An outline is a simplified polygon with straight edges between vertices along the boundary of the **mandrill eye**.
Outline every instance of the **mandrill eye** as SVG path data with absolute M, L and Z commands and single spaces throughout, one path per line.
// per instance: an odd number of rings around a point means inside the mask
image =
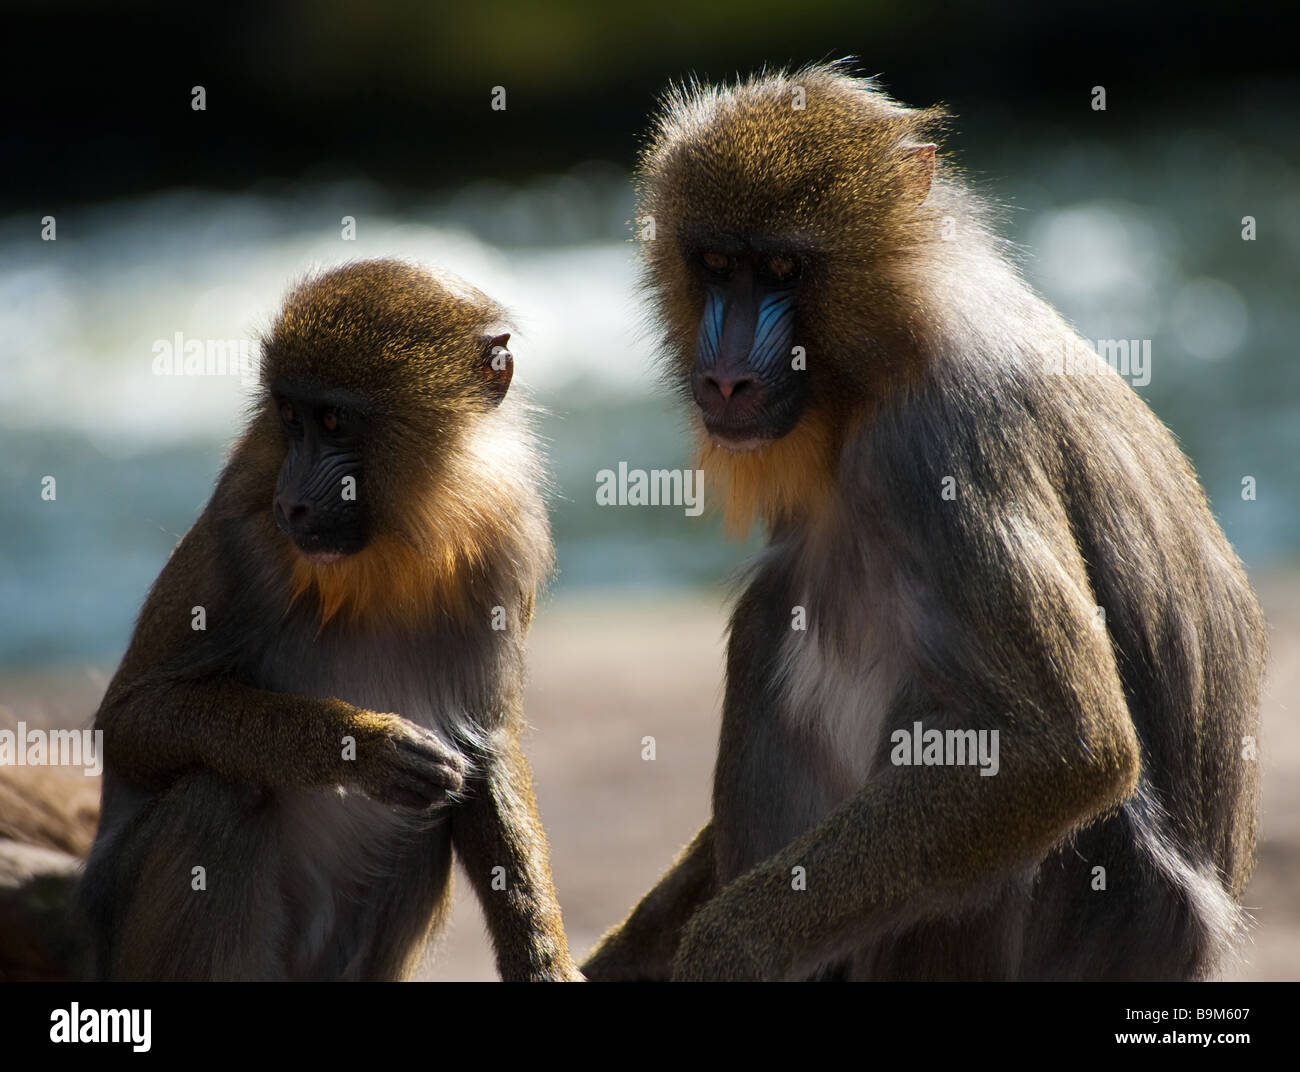
M 797 276 L 799 267 L 798 263 L 794 258 L 786 256 L 773 256 L 766 261 L 765 268 L 768 275 L 778 282 L 790 282 Z
M 329 432 L 336 432 L 340 423 L 338 414 L 335 409 L 330 408 L 325 410 L 321 416 L 321 423 L 324 429 Z
M 284 422 L 291 425 L 296 422 L 296 414 L 292 404 L 287 401 L 281 401 L 279 405 L 279 415 Z
M 711 272 L 722 273 L 726 271 L 730 264 L 730 258 L 724 254 L 710 250 L 700 252 L 701 263 Z

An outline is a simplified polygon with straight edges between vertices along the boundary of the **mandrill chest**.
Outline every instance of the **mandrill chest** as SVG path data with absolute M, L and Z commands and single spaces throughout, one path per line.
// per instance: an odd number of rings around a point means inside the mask
M 286 627 L 265 647 L 254 670 L 257 686 L 274 691 L 320 698 L 337 698 L 367 710 L 396 714 L 442 735 L 448 741 L 478 739 L 491 729 L 490 721 L 500 708 L 498 675 L 493 673 L 494 645 L 432 627 L 421 629 L 384 625 L 364 629 L 345 622 L 332 622 L 320 629 Z
M 490 715 L 502 707 L 492 683 L 498 679 L 485 665 L 470 673 L 476 653 L 466 651 L 463 642 L 432 629 L 422 632 L 388 628 L 360 629 L 356 627 L 295 628 L 290 618 L 285 629 L 264 648 L 253 671 L 256 686 L 272 691 L 318 698 L 336 698 L 368 710 L 397 715 L 437 733 L 445 742 L 463 747 L 466 742 L 484 741 L 491 735 Z M 292 835 L 285 843 L 307 846 L 330 873 L 321 876 L 321 889 L 346 884 L 354 871 L 372 869 L 375 859 L 384 857 L 424 825 L 417 815 L 375 802 L 362 795 L 334 789 L 283 790 L 280 795 L 282 817 Z
M 889 712 L 901 682 L 887 643 L 870 635 L 851 632 L 853 627 L 837 621 L 811 623 L 806 631 L 792 629 L 782 644 L 778 659 L 784 670 L 779 707 L 784 731 L 803 740 L 815 760 L 809 773 L 835 806 L 852 796 L 866 784 L 877 762 Z
M 299 907 L 297 943 L 303 964 L 309 966 L 335 949 L 350 949 L 363 931 L 363 905 L 382 903 L 381 890 L 392 889 L 403 860 L 418 859 L 435 874 L 451 864 L 449 812 L 417 813 L 387 806 L 359 794 L 335 789 L 283 789 L 277 793 L 276 812 L 282 850 L 281 881 L 290 900 Z M 498 675 L 473 661 L 474 655 L 464 649 L 464 639 L 431 631 L 415 634 L 391 629 L 332 631 L 328 625 L 319 631 L 287 629 L 264 649 L 254 671 L 257 686 L 278 692 L 337 698 L 367 709 L 397 715 L 437 732 L 447 743 L 485 740 L 489 733 L 488 713 L 501 710 Z
M 844 555 L 825 560 L 840 565 L 841 579 L 855 577 L 855 585 L 836 584 L 816 570 L 798 570 L 795 566 L 824 560 L 776 545 L 737 608 L 731 635 L 724 735 L 740 743 L 720 765 L 714 795 L 725 878 L 739 874 L 786 846 L 863 789 L 880 766 L 889 718 L 906 678 L 896 589 L 886 575 L 843 569 Z
M 837 804 L 862 789 L 877 765 L 889 715 L 905 680 L 907 638 L 915 616 L 891 565 L 892 559 L 867 525 L 840 523 L 804 531 L 780 547 L 776 558 L 783 592 L 790 605 L 789 626 L 778 639 L 776 663 L 780 670 L 776 688 L 781 721 L 788 732 L 805 738 L 822 760 L 811 774 L 827 785 Z

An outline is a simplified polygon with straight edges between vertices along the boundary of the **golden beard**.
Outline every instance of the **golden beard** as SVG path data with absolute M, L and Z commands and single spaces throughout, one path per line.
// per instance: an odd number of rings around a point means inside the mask
M 742 539 L 758 517 L 771 529 L 785 521 L 811 515 L 824 500 L 831 486 L 834 441 L 825 419 L 809 414 L 784 436 L 749 451 L 732 451 L 714 441 L 701 423 L 697 431 L 697 466 L 705 471 L 709 483 L 717 487 L 721 495 L 724 521 L 728 533 Z
M 473 539 L 462 540 L 460 544 L 435 544 L 422 548 L 395 536 L 381 536 L 371 541 L 363 550 L 333 562 L 318 565 L 297 554 L 292 566 L 291 604 L 310 594 L 316 598 L 322 627 L 339 614 L 350 622 L 365 618 L 413 621 L 423 619 L 440 611 L 453 615 L 464 609 L 473 575 L 482 564 L 482 552 Z
M 290 578 L 291 605 L 304 596 L 315 595 L 322 627 L 337 615 L 351 621 L 367 618 L 404 622 L 426 620 L 432 615 L 459 616 L 467 613 L 476 590 L 485 589 L 493 573 L 509 572 L 527 599 L 544 580 L 551 563 L 550 538 L 544 509 L 530 507 L 535 464 L 530 442 L 505 431 L 483 429 L 456 452 L 453 463 L 412 494 L 404 505 L 391 506 L 378 534 L 361 551 L 329 563 L 315 563 L 295 553 Z

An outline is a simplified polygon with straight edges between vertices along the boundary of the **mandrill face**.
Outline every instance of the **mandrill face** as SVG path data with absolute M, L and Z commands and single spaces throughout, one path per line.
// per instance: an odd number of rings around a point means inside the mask
M 669 91 L 637 170 L 637 219 L 646 288 L 662 339 L 666 377 L 695 404 L 704 459 L 798 465 L 826 458 L 841 428 L 921 371 L 916 341 L 928 330 L 916 280 L 931 277 L 940 241 L 938 202 L 931 203 L 936 144 L 929 138 L 943 114 L 903 108 L 866 80 L 851 78 L 835 68 L 813 68 L 719 88 L 689 83 Z M 809 481 L 787 466 L 781 479 L 791 490 Z
M 365 500 L 357 494 L 362 474 L 362 444 L 366 436 L 367 417 L 361 399 L 347 391 L 335 391 L 322 394 L 282 382 L 273 387 L 273 397 L 285 436 L 286 452 L 277 483 L 273 505 L 275 524 L 314 565 L 326 565 L 363 549 L 370 540 Z
M 691 391 L 708 433 L 716 445 L 732 451 L 750 451 L 787 434 L 799 422 L 807 397 L 807 377 L 800 369 L 793 345 L 799 288 L 808 256 L 788 243 L 757 236 L 703 232 L 687 239 L 682 254 L 704 293 L 704 306 L 698 329 L 695 360 L 690 379 Z

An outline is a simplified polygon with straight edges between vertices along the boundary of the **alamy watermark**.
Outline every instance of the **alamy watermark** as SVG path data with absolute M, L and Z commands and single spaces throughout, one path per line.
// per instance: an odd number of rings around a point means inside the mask
M 1151 339 L 1100 339 L 1093 345 L 1084 340 L 1072 339 L 1064 343 L 1059 351 L 1044 354 L 1044 366 L 1048 374 L 1078 376 L 1101 375 L 1104 363 L 1136 387 L 1146 386 L 1151 380 Z
M 999 769 L 999 730 L 924 729 L 922 722 L 915 722 L 911 729 L 899 729 L 892 732 L 889 738 L 893 747 L 890 754 L 891 762 L 897 766 L 980 766 L 980 776 L 995 776 Z
M 699 516 L 703 510 L 704 471 L 700 470 L 629 469 L 627 462 L 619 462 L 617 473 L 611 469 L 602 469 L 597 474 L 596 500 L 599 505 L 638 506 L 683 506 L 686 516 Z
M 0 766 L 79 766 L 85 768 L 83 772 L 88 778 L 102 774 L 102 730 L 78 729 L 48 730 L 28 727 L 24 721 L 18 721 L 16 729 L 0 729 Z
M 154 374 L 160 376 L 237 376 L 245 387 L 257 383 L 256 362 L 252 343 L 246 339 L 186 339 L 182 332 L 176 332 L 172 339 L 157 339 L 152 346 L 153 357 L 152 368 Z
M 148 1052 L 151 1048 L 151 1009 L 122 1008 L 117 1009 L 82 1008 L 78 1002 L 71 1002 L 68 1008 L 55 1008 L 50 1015 L 51 1025 L 49 1035 L 51 1043 L 130 1043 L 134 1052 Z

